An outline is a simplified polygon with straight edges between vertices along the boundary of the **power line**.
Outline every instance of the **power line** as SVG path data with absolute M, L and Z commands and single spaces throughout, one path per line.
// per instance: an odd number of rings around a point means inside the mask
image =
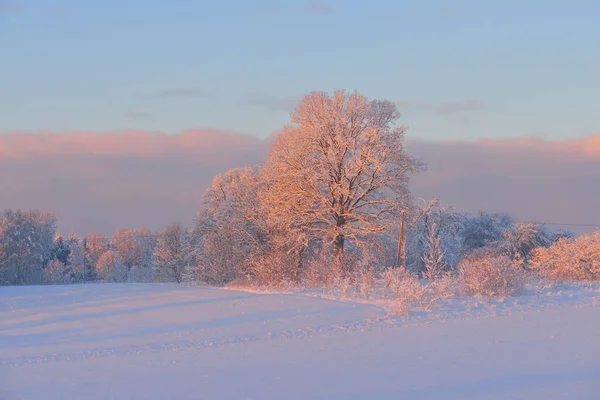
M 543 222 L 531 221 L 530 223 L 542 225 L 548 225 L 569 226 L 590 227 L 596 227 L 596 228 L 600 227 L 600 224 L 591 224 L 571 223 L 567 223 L 547 222 Z

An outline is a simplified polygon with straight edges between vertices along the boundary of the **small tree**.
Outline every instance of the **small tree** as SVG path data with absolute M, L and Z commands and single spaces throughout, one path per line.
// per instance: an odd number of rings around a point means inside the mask
M 128 229 L 122 228 L 116 230 L 111 240 L 111 244 L 114 250 L 119 254 L 120 258 L 125 266 L 132 281 L 147 281 L 151 280 L 152 268 L 154 251 L 156 240 L 153 233 L 148 228 L 136 229 Z
M 256 169 L 249 167 L 233 169 L 215 177 L 211 186 L 204 192 L 204 206 L 197 219 L 194 231 L 195 241 L 194 255 L 197 278 L 210 284 L 224 284 L 251 273 L 251 257 L 262 253 L 268 245 L 269 235 L 263 210 L 260 203 L 260 192 L 265 190 L 264 181 Z
M 118 252 L 110 250 L 102 254 L 96 266 L 96 273 L 99 279 L 106 282 L 126 282 L 128 277 L 128 268 L 122 260 Z
M 463 216 L 450 207 L 443 205 L 438 198 L 430 201 L 422 200 L 422 205 L 416 209 L 412 223 L 408 231 L 407 255 L 408 259 L 408 268 L 418 274 L 422 274 L 429 279 L 436 279 L 448 271 L 456 270 L 460 256 L 461 246 L 461 234 L 463 227 Z
M 66 266 L 68 258 L 70 253 L 70 249 L 68 243 L 66 243 L 61 235 L 57 234 L 54 239 L 53 247 L 51 252 L 51 256 L 52 260 L 58 260 Z
M 83 241 L 74 234 L 72 234 L 67 238 L 67 243 L 70 250 L 67 262 L 68 270 L 71 275 L 70 281 L 73 283 L 77 283 L 87 281 L 87 276 L 85 254 Z
M 105 252 L 109 250 L 109 241 L 101 234 L 90 233 L 83 239 L 83 244 L 85 264 L 85 281 L 95 281 L 97 278 L 96 273 L 96 269 L 99 259 Z
M 179 223 L 172 224 L 160 231 L 154 257 L 154 279 L 160 281 L 174 281 L 181 283 L 186 269 L 189 253 L 189 241 L 185 231 Z
M 286 126 L 281 134 L 276 137 L 263 171 L 268 186 L 262 197 L 270 220 L 287 232 L 301 232 L 306 244 L 313 240 L 332 245 L 334 250 L 334 265 L 338 275 L 343 275 L 343 254 L 347 240 L 358 246 L 369 236 L 385 231 L 400 211 L 406 208 L 409 196 L 408 183 L 410 174 L 420 169 L 422 164 L 407 154 L 404 144 L 405 127 L 394 125 L 400 115 L 394 103 L 386 100 L 370 100 L 361 94 L 336 91 L 333 96 L 320 92 L 314 92 L 306 95 L 291 117 L 293 125 Z
M 514 226 L 514 220 L 509 216 L 505 214 L 492 214 L 481 211 L 478 215 L 466 217 L 463 222 L 463 228 L 461 232 L 462 245 L 462 254 L 468 254 L 478 249 L 489 246 L 493 243 L 504 240 L 505 234 Z
M 515 225 L 504 233 L 504 239 L 498 242 L 497 246 L 502 247 L 507 255 L 518 265 L 526 269 L 529 269 L 531 254 L 534 249 L 541 247 L 549 247 L 557 236 L 557 234 L 538 224 L 520 222 Z
M 44 278 L 43 283 L 48 284 L 57 284 L 59 285 L 71 283 L 69 274 L 67 272 L 67 268 L 59 259 L 55 259 L 50 261 L 44 270 Z

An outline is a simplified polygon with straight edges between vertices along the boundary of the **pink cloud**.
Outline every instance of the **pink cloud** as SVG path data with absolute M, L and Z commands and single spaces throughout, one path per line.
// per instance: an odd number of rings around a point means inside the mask
M 233 132 L 197 129 L 176 134 L 142 131 L 129 131 L 103 134 L 88 132 L 60 133 L 27 133 L 17 132 L 0 135 L 0 210 L 7 208 L 37 208 L 56 211 L 60 229 L 66 233 L 73 231 L 83 234 L 89 231 L 111 232 L 118 227 L 148 227 L 155 230 L 175 220 L 189 225 L 200 206 L 202 193 L 210 184 L 214 175 L 230 168 L 260 163 L 268 151 L 268 141 Z M 409 150 L 428 161 L 428 171 L 414 176 L 411 189 L 416 197 L 438 197 L 462 210 L 474 212 L 480 210 L 505 211 L 528 220 L 575 223 L 598 223 L 597 203 L 600 196 L 600 134 L 581 139 L 550 141 L 532 137 L 509 140 L 491 140 L 440 142 L 409 140 Z
M 160 132 L 140 131 L 126 131 L 111 133 L 79 132 L 61 133 L 35 133 L 15 132 L 0 135 L 0 158 L 22 160 L 44 157 L 51 157 L 106 156 L 135 157 L 165 157 L 185 154 L 189 155 L 198 154 L 213 158 L 220 156 L 215 152 L 225 146 L 235 149 L 259 146 L 262 141 L 254 137 L 223 131 L 195 129 L 185 131 L 179 134 L 168 134 Z

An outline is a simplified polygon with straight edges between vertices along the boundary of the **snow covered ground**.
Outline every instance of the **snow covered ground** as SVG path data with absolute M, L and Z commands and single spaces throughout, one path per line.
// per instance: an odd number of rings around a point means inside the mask
M 432 312 L 390 318 L 379 305 L 334 300 L 302 294 L 269 294 L 173 285 L 131 284 L 93 284 L 89 285 L 0 287 L 0 399 L 425 399 L 600 399 L 600 292 L 597 286 L 566 286 L 502 301 L 451 299 Z

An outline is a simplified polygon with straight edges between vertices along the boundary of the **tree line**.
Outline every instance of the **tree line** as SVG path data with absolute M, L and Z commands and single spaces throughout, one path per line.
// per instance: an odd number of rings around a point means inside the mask
M 55 215 L 34 210 L 6 210 L 0 216 L 0 285 L 94 282 L 178 282 L 191 281 L 219 285 L 235 282 L 262 285 L 304 284 L 327 285 L 353 278 L 357 272 L 401 267 L 415 276 L 433 281 L 444 276 L 465 272 L 468 265 L 480 265 L 482 269 L 507 264 L 525 271 L 550 271 L 549 276 L 577 276 L 581 279 L 596 279 L 600 276 L 598 234 L 577 238 L 570 232 L 552 231 L 541 225 L 519 222 L 507 215 L 482 212 L 474 215 L 459 212 L 435 199 L 429 201 L 413 199 L 409 190 L 410 177 L 426 168 L 426 164 L 408 153 L 405 144 L 406 127 L 395 125 L 400 116 L 395 104 L 386 100 L 371 100 L 360 94 L 337 91 L 331 95 L 321 92 L 308 93 L 292 114 L 290 123 L 274 138 L 269 155 L 262 165 L 232 169 L 215 177 L 211 186 L 204 193 L 202 206 L 191 228 L 175 223 L 155 233 L 147 229 L 118 229 L 110 238 L 97 234 L 61 236 L 57 232 Z M 402 265 L 397 265 L 400 215 L 406 215 L 405 241 L 400 245 Z M 576 263 L 569 259 L 585 253 L 585 257 Z M 575 263 L 578 273 L 564 272 Z

